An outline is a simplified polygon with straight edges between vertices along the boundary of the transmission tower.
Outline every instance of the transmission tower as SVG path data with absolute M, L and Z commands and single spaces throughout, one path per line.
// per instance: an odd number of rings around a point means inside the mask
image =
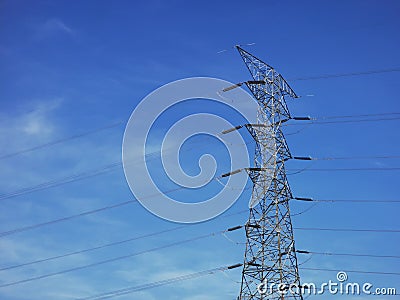
M 251 74 L 252 80 L 244 82 L 259 104 L 257 115 L 257 123 L 245 125 L 256 142 L 254 161 L 254 166 L 246 169 L 253 184 L 249 218 L 245 226 L 247 242 L 245 251 L 239 300 L 258 299 L 302 299 L 300 288 L 292 289 L 294 293 L 288 290 L 290 285 L 300 286 L 299 274 L 289 205 L 289 201 L 293 198 L 288 182 L 285 170 L 285 162 L 292 157 L 281 129 L 282 124 L 292 118 L 285 101 L 285 96 L 297 98 L 296 94 L 281 75 L 272 67 L 238 46 L 236 47 Z M 259 289 L 262 282 L 265 290 Z

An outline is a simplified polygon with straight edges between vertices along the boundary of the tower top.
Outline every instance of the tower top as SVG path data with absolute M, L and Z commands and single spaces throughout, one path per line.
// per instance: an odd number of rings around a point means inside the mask
M 287 82 L 274 68 L 258 58 L 245 50 L 238 45 L 235 45 L 238 51 L 252 76 L 255 81 L 264 81 L 270 83 L 275 83 L 280 90 L 285 94 L 293 98 L 298 98 L 297 94 L 294 91 Z

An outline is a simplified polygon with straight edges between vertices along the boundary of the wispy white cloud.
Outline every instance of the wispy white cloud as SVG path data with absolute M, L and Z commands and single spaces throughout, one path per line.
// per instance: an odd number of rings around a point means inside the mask
M 25 115 L 19 120 L 17 126 L 20 126 L 21 131 L 28 135 L 35 135 L 33 136 L 43 135 L 47 136 L 51 134 L 54 130 L 54 126 L 50 123 L 49 118 L 49 114 L 60 106 L 63 99 L 57 98 L 50 101 L 44 103 L 42 102 L 37 105 L 36 109 Z
M 67 35 L 70 36 L 74 36 L 76 32 L 75 30 L 74 30 L 69 26 L 61 20 L 57 18 L 52 18 L 47 20 L 43 23 L 35 27 L 35 29 L 33 37 L 38 40 L 61 34 Z
M 61 107 L 63 99 L 59 98 L 55 98 L 48 100 L 35 101 L 23 108 L 24 113 L 0 113 L 0 156 L 6 155 L 44 143 L 52 139 L 57 135 L 58 127 L 55 118 L 56 111 Z M 6 159 L 0 161 L 0 166 L 2 171 L 0 175 L 2 179 L 1 187 L 14 186 L 12 178 L 18 178 L 18 183 L 21 179 L 21 170 L 25 178 L 29 177 L 31 168 L 27 168 L 27 166 L 22 164 L 22 160 L 10 160 Z M 33 175 L 32 181 L 34 180 L 37 175 Z
M 18 114 L 0 114 L 0 148 L 2 149 L 1 154 L 4 155 L 39 143 L 47 140 L 55 134 L 56 126 L 53 120 L 53 113 L 62 105 L 62 98 L 55 98 L 47 101 L 39 101 L 34 104 L 24 108 L 25 112 Z

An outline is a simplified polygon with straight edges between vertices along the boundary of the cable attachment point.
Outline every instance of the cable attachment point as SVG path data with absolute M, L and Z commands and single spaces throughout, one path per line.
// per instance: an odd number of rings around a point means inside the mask
M 305 121 L 305 120 L 309 121 L 313 119 L 309 116 L 304 116 L 306 117 L 291 117 L 291 119 L 301 121 Z
M 298 197 L 297 197 L 292 198 L 295 200 L 306 201 L 311 201 L 309 202 L 314 201 L 312 198 Z
M 242 228 L 244 226 L 241 225 L 237 225 L 239 226 L 232 227 L 226 230 L 229 232 L 237 230 Z
M 226 269 L 230 269 L 228 270 L 232 269 L 237 268 L 242 266 L 242 264 L 240 263 L 237 264 L 226 267 L 228 268 Z
M 293 159 L 300 160 L 312 160 L 314 159 L 310 156 L 303 157 L 301 156 L 294 156 Z

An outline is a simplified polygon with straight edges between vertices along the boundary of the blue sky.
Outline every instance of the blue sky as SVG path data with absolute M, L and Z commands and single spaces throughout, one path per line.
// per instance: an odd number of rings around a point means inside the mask
M 155 89 L 174 80 L 197 76 L 217 77 L 233 82 L 248 80 L 249 75 L 238 54 L 232 47 L 236 44 L 256 43 L 245 48 L 276 68 L 302 98 L 287 101 L 293 115 L 308 115 L 316 117 L 400 112 L 398 93 L 399 72 L 309 80 L 295 80 L 304 77 L 396 68 L 400 67 L 399 6 L 398 1 L 259 1 L 252 4 L 241 1 L 204 1 L 193 3 L 181 1 L 150 1 L 140 3 L 133 1 L 74 1 L 1 1 L 0 6 L 0 147 L 2 156 L 116 123 L 113 128 L 0 160 L 0 219 L 2 232 L 49 221 L 133 199 L 120 166 L 100 175 L 50 188 L 29 192 L 10 198 L 10 193 L 92 170 L 120 161 L 124 128 L 132 111 L 142 98 Z M 0 298 L 8 300 L 39 299 L 74 299 L 217 267 L 242 262 L 244 233 L 239 231 L 229 235 L 230 240 L 220 235 L 73 272 L 0 288 Z M 138 204 L 130 204 L 83 217 L 0 237 L 0 268 L 6 267 L 171 228 L 178 226 L 154 216 Z M 376 122 L 309 125 L 298 133 L 286 136 L 292 154 L 327 157 L 399 155 L 399 120 Z M 213 220 L 155 236 L 68 257 L 9 270 L 0 270 L 1 285 L 137 252 L 240 225 L 246 221 L 247 213 L 229 215 L 247 208 L 246 194 L 223 215 Z M 399 171 L 305 172 L 289 177 L 293 195 L 325 199 L 398 200 Z M 399 229 L 398 214 L 399 204 L 320 203 L 305 213 L 293 217 L 293 227 Z M 321 252 L 398 255 L 399 233 L 295 231 L 297 249 Z M 239 291 L 240 269 L 230 271 L 139 292 L 119 299 L 235 299 Z M 398 259 L 312 255 L 298 255 L 300 267 L 388 272 L 397 272 L 400 266 Z M 202 153 L 215 153 L 219 173 L 228 168 L 224 150 L 215 139 L 202 136 L 189 141 L 182 152 L 184 169 L 193 175 L 198 171 L 197 160 Z M 399 159 L 288 162 L 288 168 L 355 168 L 400 167 Z M 238 123 L 242 120 L 216 105 L 192 102 L 168 114 L 165 123 L 171 123 L 185 112 L 213 112 Z M 350 273 L 351 280 L 400 289 L 398 276 Z M 301 280 L 320 282 L 335 278 L 337 273 L 300 269 Z M 176 198 L 200 198 L 210 191 L 176 191 Z M 308 203 L 292 202 L 293 214 L 311 207 Z M 293 125 L 284 130 L 289 135 L 304 127 Z M 159 167 L 159 156 L 149 162 Z M 245 142 L 252 139 L 243 131 Z M 207 146 L 205 150 L 197 146 L 199 142 Z

